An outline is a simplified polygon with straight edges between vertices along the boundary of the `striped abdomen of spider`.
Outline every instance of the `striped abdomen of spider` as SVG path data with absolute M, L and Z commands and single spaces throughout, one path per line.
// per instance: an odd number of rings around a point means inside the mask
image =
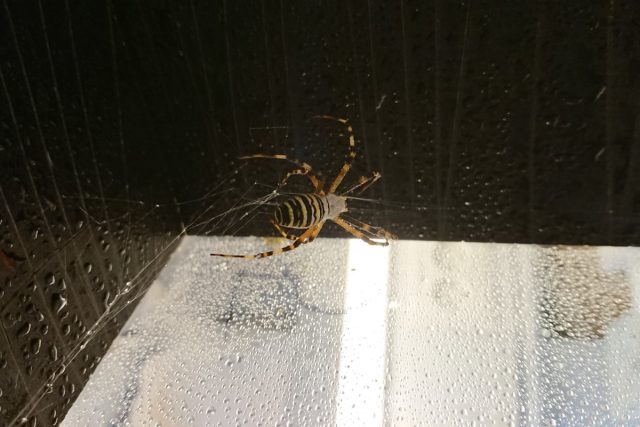
M 387 246 L 394 235 L 380 227 L 373 226 L 354 219 L 347 219 L 341 215 L 347 212 L 347 206 L 348 194 L 355 190 L 363 191 L 380 178 L 380 173 L 374 172 L 368 177 L 360 177 L 358 184 L 354 186 L 345 192 L 338 194 L 337 190 L 349 170 L 356 156 L 355 145 L 355 139 L 352 128 L 346 119 L 340 119 L 329 116 L 318 116 L 317 118 L 334 120 L 346 125 L 349 138 L 349 151 L 348 158 L 337 175 L 325 191 L 323 187 L 323 182 L 313 173 L 313 169 L 308 163 L 290 158 L 283 154 L 272 155 L 260 154 L 241 157 L 241 159 L 251 159 L 264 158 L 284 160 L 296 165 L 296 168 L 288 172 L 279 184 L 278 188 L 284 186 L 289 178 L 295 175 L 302 175 L 307 177 L 313 187 L 313 192 L 301 194 L 295 194 L 283 201 L 276 209 L 271 223 L 283 237 L 294 242 L 282 248 L 253 255 L 242 255 L 213 253 L 212 256 L 230 257 L 251 259 L 262 258 L 293 250 L 303 244 L 313 241 L 327 221 L 332 221 L 354 236 L 372 245 Z M 282 227 L 297 230 L 305 230 L 299 235 L 289 234 Z M 373 239 L 382 239 L 378 241 Z
M 283 227 L 298 229 L 305 229 L 321 223 L 325 221 L 334 219 L 347 210 L 346 204 L 347 198 L 333 194 L 321 195 L 311 193 L 296 195 L 285 200 L 275 210 L 274 215 L 276 224 Z

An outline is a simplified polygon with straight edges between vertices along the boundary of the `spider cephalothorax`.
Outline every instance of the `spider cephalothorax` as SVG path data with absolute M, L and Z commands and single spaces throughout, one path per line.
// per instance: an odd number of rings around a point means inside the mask
M 336 191 L 349 170 L 356 156 L 353 129 L 346 119 L 341 119 L 330 116 L 318 116 L 318 118 L 334 120 L 346 125 L 349 136 L 349 156 L 327 190 L 323 190 L 323 183 L 313 172 L 312 168 L 308 163 L 293 159 L 281 154 L 275 155 L 259 154 L 241 157 L 243 159 L 270 158 L 284 160 L 294 164 L 298 167 L 288 172 L 278 186 L 283 187 L 291 176 L 298 175 L 303 175 L 307 177 L 314 188 L 313 192 L 293 195 L 282 202 L 275 210 L 274 218 L 270 221 L 282 236 L 294 242 L 282 248 L 253 255 L 211 254 L 213 256 L 244 258 L 262 258 L 292 250 L 305 243 L 313 241 L 322 228 L 326 221 L 333 221 L 351 234 L 373 245 L 388 246 L 388 240 L 395 237 L 386 230 L 357 221 L 357 225 L 340 216 L 347 211 L 347 196 L 343 194 L 337 194 Z M 368 177 L 361 177 L 356 188 L 363 190 L 381 177 L 380 173 L 374 172 Z M 288 233 L 281 227 L 306 230 L 300 235 L 296 236 Z M 377 241 L 372 238 L 380 238 L 384 241 Z

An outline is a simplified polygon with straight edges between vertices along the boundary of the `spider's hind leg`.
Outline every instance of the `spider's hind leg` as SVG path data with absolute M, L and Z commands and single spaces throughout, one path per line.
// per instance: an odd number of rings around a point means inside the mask
M 227 254 L 217 253 L 212 253 L 209 255 L 219 257 L 251 259 L 262 258 L 280 254 L 281 253 L 293 250 L 303 244 L 313 241 L 319 232 L 324 223 L 320 223 L 320 224 L 310 227 L 300 236 L 293 242 L 287 246 L 273 250 L 259 253 L 254 255 Z
M 288 234 L 276 221 L 272 219 L 270 222 L 282 236 L 286 239 L 291 240 L 295 240 L 299 237 L 291 234 Z

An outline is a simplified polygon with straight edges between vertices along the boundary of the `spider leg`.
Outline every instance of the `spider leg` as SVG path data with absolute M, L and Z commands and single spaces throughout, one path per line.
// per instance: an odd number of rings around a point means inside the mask
M 281 248 L 252 255 L 223 254 L 215 253 L 210 254 L 211 256 L 215 256 L 231 258 L 239 258 L 250 259 L 263 258 L 275 255 L 295 249 L 301 245 L 312 241 L 318 233 L 323 224 L 323 223 L 316 225 L 309 228 L 292 243 L 287 246 Z
M 322 180 L 315 175 L 310 173 L 310 170 L 305 169 L 301 168 L 299 169 L 295 169 L 288 172 L 278 185 L 278 189 L 279 188 L 283 187 L 287 182 L 290 177 L 296 175 L 302 175 L 307 176 L 313 186 L 316 193 L 320 194 L 324 194 L 323 189 L 322 191 L 323 184 Z
M 281 226 L 277 224 L 274 220 L 271 220 L 271 222 L 284 238 L 291 240 L 295 240 L 299 237 L 294 235 L 290 234 L 283 230 Z M 313 241 L 316 238 L 324 224 L 324 222 L 320 224 L 318 224 L 318 226 L 315 231 L 309 238 L 309 243 Z
M 318 116 L 314 116 L 314 118 L 318 118 L 332 120 L 337 121 L 343 124 L 347 127 L 347 131 L 349 135 L 349 158 L 345 162 L 342 167 L 338 174 L 333 181 L 329 187 L 327 191 L 329 194 L 334 193 L 342 181 L 349 170 L 353 162 L 356 157 L 355 144 L 355 139 L 352 126 L 349 124 L 348 120 L 334 117 L 327 115 L 320 115 Z
M 382 175 L 379 172 L 375 171 L 369 177 L 363 176 L 360 177 L 357 184 L 352 187 L 348 190 L 340 194 L 345 195 L 354 192 L 355 190 L 359 190 L 357 194 L 359 194 L 363 192 L 379 179 L 380 179 Z
M 392 233 L 384 232 L 389 235 L 377 236 L 385 239 L 385 242 L 378 242 L 370 238 L 347 221 L 340 217 L 337 217 L 332 220 L 344 229 L 351 234 L 360 239 L 371 245 L 388 246 L 389 244 L 389 240 L 393 235 L 390 234 Z M 362 223 L 370 228 L 366 231 L 370 231 L 371 227 L 364 223 Z
M 398 239 L 396 235 L 378 226 L 373 226 L 351 217 L 342 216 L 341 218 L 349 223 L 356 228 L 370 234 L 380 238 L 384 238 L 388 240 L 393 240 Z
M 288 234 L 283 228 L 272 219 L 270 222 L 283 237 L 289 240 L 295 240 L 299 237 L 291 234 Z
M 312 234 L 309 239 L 309 243 L 310 242 L 314 241 L 317 236 L 321 230 L 325 222 L 326 221 L 323 221 L 316 226 L 316 229 Z
M 307 176 L 316 191 L 320 193 L 322 192 L 322 184 L 320 179 L 316 175 L 312 173 L 313 167 L 305 162 L 295 159 L 290 158 L 283 154 L 268 155 L 266 154 L 256 154 L 252 155 L 242 156 L 238 158 L 243 160 L 248 159 L 274 159 L 285 160 L 299 167 L 291 171 L 280 181 L 279 186 L 280 187 L 284 186 L 289 178 L 294 175 L 303 175 Z

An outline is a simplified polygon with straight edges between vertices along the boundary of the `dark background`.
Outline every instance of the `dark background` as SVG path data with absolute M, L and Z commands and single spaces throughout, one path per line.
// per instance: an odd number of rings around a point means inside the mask
M 365 195 L 383 203 L 353 205 L 357 218 L 387 228 L 403 238 L 557 244 L 637 245 L 640 240 L 640 10 L 635 1 L 566 1 L 560 2 L 444 1 L 236 2 L 212 1 L 3 1 L 0 10 L 0 171 L 0 425 L 24 417 L 40 425 L 57 425 L 135 304 L 121 304 L 120 297 L 135 303 L 185 231 L 197 234 L 273 234 L 262 217 L 236 227 L 190 226 L 206 209 L 225 212 L 256 181 L 272 187 L 288 168 L 276 161 L 254 161 L 243 167 L 236 156 L 255 153 L 284 153 L 307 161 L 330 176 L 338 170 L 347 150 L 341 126 L 311 118 L 322 113 L 351 119 L 357 137 L 359 158 L 347 181 L 377 169 L 384 175 Z M 345 235 L 340 229 L 328 227 L 322 235 Z M 182 203 L 207 195 L 200 203 Z

